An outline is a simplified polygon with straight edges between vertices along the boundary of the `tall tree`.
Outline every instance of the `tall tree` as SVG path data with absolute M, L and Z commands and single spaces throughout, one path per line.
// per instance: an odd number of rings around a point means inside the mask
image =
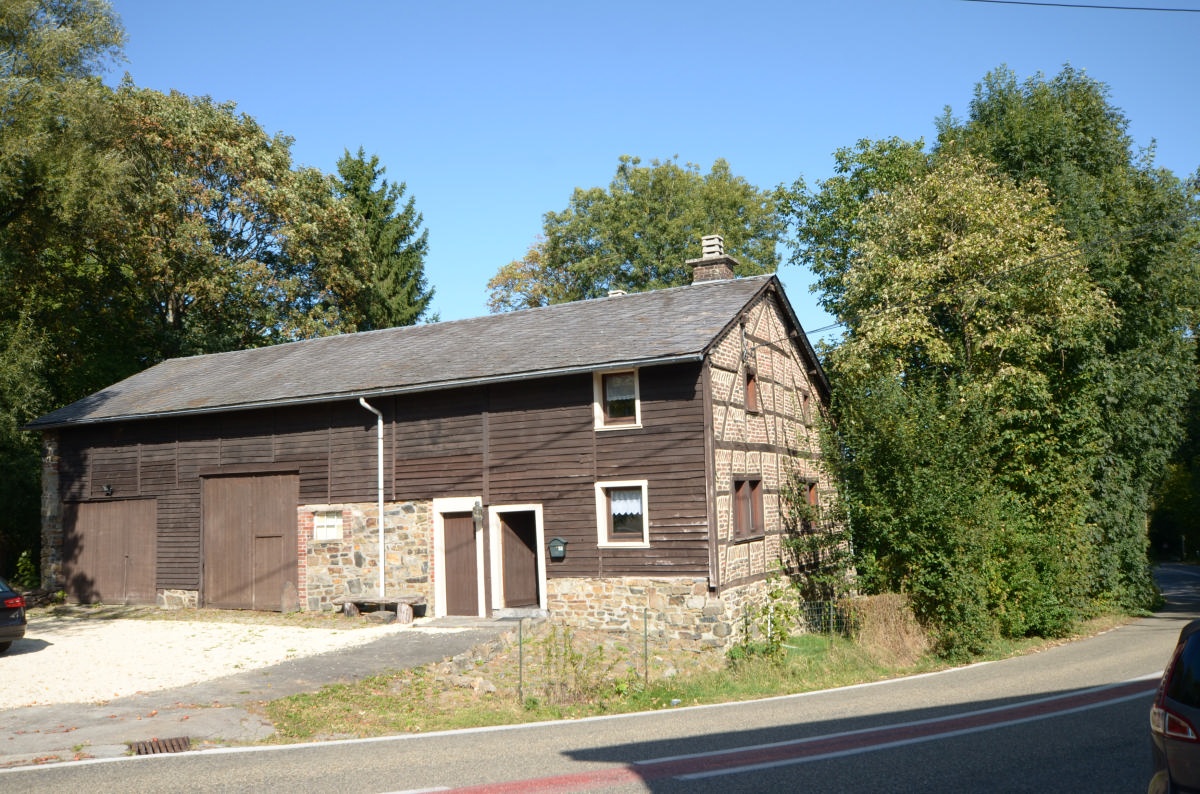
M 842 479 L 864 586 L 911 593 L 919 614 L 935 627 L 944 653 L 978 652 L 997 634 L 1061 633 L 1086 610 L 1092 558 L 1084 523 L 1090 458 L 1078 456 L 1095 434 L 1094 388 L 1084 367 L 1098 330 L 1110 322 L 1110 307 L 1055 220 L 1044 190 L 1036 185 L 1018 186 L 978 157 L 945 151 L 921 164 L 914 146 L 890 141 L 842 153 L 845 174 L 824 182 L 799 233 L 824 275 L 824 301 L 847 326 L 845 338 L 828 356 L 839 437 L 830 450 L 832 466 Z M 852 246 L 836 218 L 853 205 Z M 875 185 L 863 194 L 856 185 Z
M 60 326 L 75 323 L 83 340 L 91 338 L 86 321 L 79 319 L 80 306 L 57 289 L 59 284 L 87 280 L 87 275 L 55 252 L 62 251 L 59 241 L 80 236 L 81 218 L 93 196 L 103 196 L 114 167 L 94 145 L 94 128 L 103 126 L 104 115 L 95 112 L 109 94 L 95 74 L 103 66 L 120 59 L 124 33 L 108 3 L 91 0 L 7 0 L 0 4 L 0 501 L 6 508 L 0 524 L 0 574 L 12 574 L 19 553 L 28 549 L 37 560 L 40 475 L 38 440 L 19 429 L 25 422 L 56 403 L 49 377 L 63 366 L 54 343 L 54 327 L 43 323 L 48 317 Z
M 424 272 L 424 258 L 428 249 L 428 230 L 420 230 L 423 218 L 416 210 L 414 196 L 404 200 L 406 183 L 390 183 L 383 177 L 386 170 L 375 155 L 367 158 L 362 147 L 353 157 L 347 149 L 338 163 L 339 192 L 349 203 L 356 216 L 361 219 L 370 257 L 369 288 L 361 293 L 363 301 L 358 313 L 363 317 L 358 326 L 358 331 L 415 324 L 424 317 L 433 296 L 433 289 L 428 287 Z
M 837 153 L 835 175 L 809 191 L 802 181 L 779 193 L 798 234 L 792 260 L 815 270 L 822 301 L 848 328 L 842 344 L 828 352 L 837 429 L 827 453 L 843 480 L 865 586 L 912 591 L 926 619 L 941 630 L 944 650 L 973 649 L 989 634 L 1055 633 L 1103 603 L 1145 608 L 1154 598 L 1146 557 L 1147 501 L 1181 435 L 1182 410 L 1196 380 L 1194 329 L 1200 297 L 1197 190 L 1153 165 L 1150 151 L 1135 156 L 1122 114 L 1108 102 L 1106 87 L 1069 68 L 1049 81 L 1039 76 L 1021 83 L 1004 68 L 986 76 L 964 122 L 945 114 L 932 154 L 918 142 L 866 141 Z M 967 189 L 982 174 L 992 186 Z
M 90 242 L 90 254 L 113 279 L 110 292 L 132 307 L 145 361 L 129 362 L 137 368 L 165 357 L 244 348 L 352 329 L 358 323 L 358 295 L 364 288 L 359 274 L 342 266 L 359 245 L 353 213 L 334 194 L 334 180 L 311 169 L 292 169 L 289 137 L 266 134 L 252 118 L 236 111 L 236 105 L 175 93 L 165 94 L 126 83 L 117 90 L 113 106 L 120 126 L 112 151 L 126 166 L 116 216 Z
M 784 230 L 771 192 L 761 190 L 733 174 L 725 160 L 717 160 L 708 173 L 702 173 L 697 165 L 655 160 L 645 167 L 637 157 L 621 156 L 615 177 L 608 188 L 575 189 L 566 210 L 545 214 L 542 237 L 523 258 L 501 268 L 489 282 L 489 306 L 494 312 L 601 296 L 611 289 L 642 291 L 689 283 L 690 275 L 684 259 L 699 257 L 698 242 L 704 234 L 723 234 L 728 252 L 741 261 L 741 276 L 773 271 L 780 262 L 775 248 Z
M 962 146 L 994 161 L 1018 181 L 1038 180 L 1046 185 L 1060 221 L 1084 252 L 1092 279 L 1115 303 L 1117 321 L 1103 333 L 1104 348 L 1092 363 L 1093 376 L 1102 386 L 1098 398 L 1103 417 L 1103 437 L 1092 480 L 1090 516 L 1101 561 L 1096 595 L 1133 607 L 1147 604 L 1153 591 L 1146 559 L 1146 523 L 1150 497 L 1182 435 L 1183 406 L 1195 384 L 1192 329 L 1200 306 L 1200 254 L 1195 243 L 1200 214 L 1195 188 L 1153 164 L 1153 148 L 1136 155 L 1127 131 L 1128 120 L 1110 101 L 1107 86 L 1068 66 L 1050 80 L 1038 74 L 1022 82 L 1006 67 L 990 72 L 978 85 L 965 122 L 946 115 L 939 124 L 939 147 Z

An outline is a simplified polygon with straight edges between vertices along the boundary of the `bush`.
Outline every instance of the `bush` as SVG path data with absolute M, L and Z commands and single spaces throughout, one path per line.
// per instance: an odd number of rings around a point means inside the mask
M 879 665 L 903 667 L 914 664 L 928 651 L 930 643 L 925 631 L 916 618 L 908 598 L 902 594 L 889 593 L 880 595 L 843 599 L 838 608 L 849 616 L 856 643 L 866 651 Z

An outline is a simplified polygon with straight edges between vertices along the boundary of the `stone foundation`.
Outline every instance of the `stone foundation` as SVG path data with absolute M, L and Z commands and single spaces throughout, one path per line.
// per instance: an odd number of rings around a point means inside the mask
M 57 591 L 65 588 L 66 584 L 63 562 L 63 508 L 61 499 L 59 472 L 60 464 L 58 435 L 50 430 L 42 434 L 41 460 L 42 464 L 41 529 L 41 549 L 40 558 L 41 588 L 50 591 Z
M 199 593 L 195 590 L 159 589 L 156 596 L 156 603 L 159 608 L 168 609 L 198 609 Z
M 302 609 L 310 611 L 334 610 L 338 608 L 333 602 L 335 598 L 374 595 L 378 593 L 379 561 L 377 503 L 303 505 L 298 510 L 299 603 Z M 385 592 L 396 595 L 419 594 L 431 605 L 434 596 L 431 569 L 433 554 L 433 515 L 430 501 L 416 501 L 384 504 Z M 314 540 L 314 516 L 319 513 L 342 513 L 341 539 Z
M 718 598 L 709 593 L 706 578 L 655 579 L 631 577 L 614 577 L 606 579 L 551 579 L 548 583 L 548 606 L 551 619 L 560 620 L 581 629 L 623 632 L 645 629 L 649 635 L 671 650 L 708 651 L 723 651 L 733 646 L 741 636 L 743 609 L 765 600 L 766 582 L 758 582 L 726 591 Z

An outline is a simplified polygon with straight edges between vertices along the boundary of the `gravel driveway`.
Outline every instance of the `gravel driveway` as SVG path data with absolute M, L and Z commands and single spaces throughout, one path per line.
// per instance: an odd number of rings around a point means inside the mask
M 332 618 L 328 628 L 203 620 L 161 620 L 99 617 L 104 613 L 80 611 L 84 614 L 59 615 L 35 612 L 31 614 L 25 639 L 16 642 L 0 659 L 0 709 L 63 703 L 96 703 L 136 694 L 181 686 L 343 648 L 364 644 L 410 628 L 396 624 L 363 626 L 360 622 L 338 627 L 346 619 Z

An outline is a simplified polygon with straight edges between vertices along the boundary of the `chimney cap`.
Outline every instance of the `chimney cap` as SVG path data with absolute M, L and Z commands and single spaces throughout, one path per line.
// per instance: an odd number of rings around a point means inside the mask
M 701 239 L 702 249 L 702 258 L 687 260 L 685 264 L 692 266 L 693 270 L 692 284 L 705 282 L 731 279 L 735 277 L 735 269 L 739 264 L 737 260 L 725 253 L 723 236 L 717 234 L 703 235 Z
M 703 235 L 701 240 L 702 250 L 702 259 L 716 258 L 725 256 L 724 240 L 722 236 L 717 234 Z

